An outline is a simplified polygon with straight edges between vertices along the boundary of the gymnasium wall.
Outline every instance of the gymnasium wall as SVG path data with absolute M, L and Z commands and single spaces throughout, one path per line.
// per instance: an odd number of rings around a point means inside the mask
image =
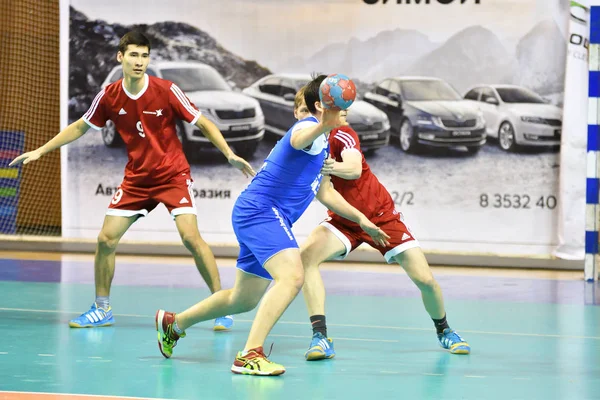
M 8 168 L 7 162 L 23 150 L 30 151 L 42 145 L 60 131 L 60 123 L 59 12 L 59 0 L 0 0 L 0 195 L 0 233 L 11 233 L 35 235 L 61 235 L 61 183 L 60 152 L 56 151 L 25 168 Z

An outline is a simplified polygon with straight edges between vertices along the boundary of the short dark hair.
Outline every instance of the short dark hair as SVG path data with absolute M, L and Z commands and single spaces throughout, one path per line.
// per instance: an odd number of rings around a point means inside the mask
M 120 40 L 118 49 L 123 55 L 126 52 L 128 45 L 133 45 L 147 47 L 150 53 L 151 46 L 150 41 L 147 36 L 146 36 L 140 32 L 136 31 L 130 31 L 123 36 Z
M 315 114 L 317 111 L 315 106 L 315 102 L 320 101 L 319 90 L 320 92 L 320 86 L 323 81 L 328 76 L 323 74 L 312 74 L 313 80 L 308 83 L 305 87 L 304 95 L 304 99 L 308 109 L 312 113 L 310 114 Z

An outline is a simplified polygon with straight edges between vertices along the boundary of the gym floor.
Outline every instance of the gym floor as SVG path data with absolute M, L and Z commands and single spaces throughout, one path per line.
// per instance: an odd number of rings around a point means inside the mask
M 271 359 L 286 366 L 287 372 L 279 377 L 251 377 L 232 374 L 229 370 L 237 351 L 242 350 L 255 312 L 237 315 L 231 332 L 212 332 L 212 320 L 190 328 L 169 360 L 163 358 L 157 347 L 153 315 L 158 308 L 179 312 L 210 294 L 189 257 L 150 257 L 118 256 L 111 298 L 116 326 L 92 329 L 70 329 L 67 321 L 87 310 L 94 300 L 93 255 L 0 252 L 0 399 L 118 399 L 127 398 L 200 399 L 490 399 L 600 399 L 600 284 L 583 282 L 581 271 L 544 271 L 489 268 L 433 267 L 434 273 L 444 292 L 449 324 L 473 346 L 471 355 L 452 355 L 439 347 L 432 323 L 422 305 L 419 292 L 400 267 L 375 264 L 328 263 L 323 266 L 323 275 L 328 292 L 327 315 L 329 336 L 334 339 L 337 356 L 331 360 L 308 362 L 302 357 L 310 342 L 311 330 L 302 295 L 295 300 L 267 338 L 266 353 L 273 343 Z M 235 275 L 235 259 L 218 259 L 223 287 L 232 287 Z

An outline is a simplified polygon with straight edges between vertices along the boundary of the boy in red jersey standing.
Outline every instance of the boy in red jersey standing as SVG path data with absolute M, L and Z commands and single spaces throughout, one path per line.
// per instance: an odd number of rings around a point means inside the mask
M 83 117 L 70 125 L 40 148 L 20 155 L 10 165 L 35 161 L 43 155 L 79 138 L 91 128 L 98 130 L 104 126 L 107 120 L 111 120 L 125 143 L 129 160 L 126 166 L 124 179 L 110 202 L 98 239 L 94 262 L 96 298 L 90 310 L 69 322 L 70 327 L 79 328 L 109 326 L 115 323 L 109 300 L 110 289 L 115 267 L 115 250 L 121 238 L 135 221 L 151 212 L 159 203 L 163 203 L 171 214 L 184 244 L 192 254 L 199 271 L 212 293 L 221 290 L 220 278 L 213 253 L 198 231 L 197 218 L 190 168 L 176 133 L 176 120 L 180 119 L 198 127 L 203 133 L 225 156 L 232 165 L 248 177 L 256 174 L 247 162 L 234 154 L 216 126 L 202 115 L 181 90 L 172 82 L 147 75 L 146 70 L 150 60 L 150 40 L 141 33 L 133 31 L 121 37 L 116 60 L 122 65 L 123 78 L 100 91 Z M 233 320 L 229 315 L 215 320 L 215 330 L 226 330 L 232 326 Z

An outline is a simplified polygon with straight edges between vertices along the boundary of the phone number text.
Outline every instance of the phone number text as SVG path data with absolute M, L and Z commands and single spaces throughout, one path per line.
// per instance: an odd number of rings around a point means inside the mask
M 511 209 L 547 209 L 552 210 L 557 207 L 557 198 L 553 195 L 544 196 L 524 194 L 501 194 L 497 193 L 491 194 L 484 193 L 479 195 L 479 206 L 482 208 L 498 208 Z

